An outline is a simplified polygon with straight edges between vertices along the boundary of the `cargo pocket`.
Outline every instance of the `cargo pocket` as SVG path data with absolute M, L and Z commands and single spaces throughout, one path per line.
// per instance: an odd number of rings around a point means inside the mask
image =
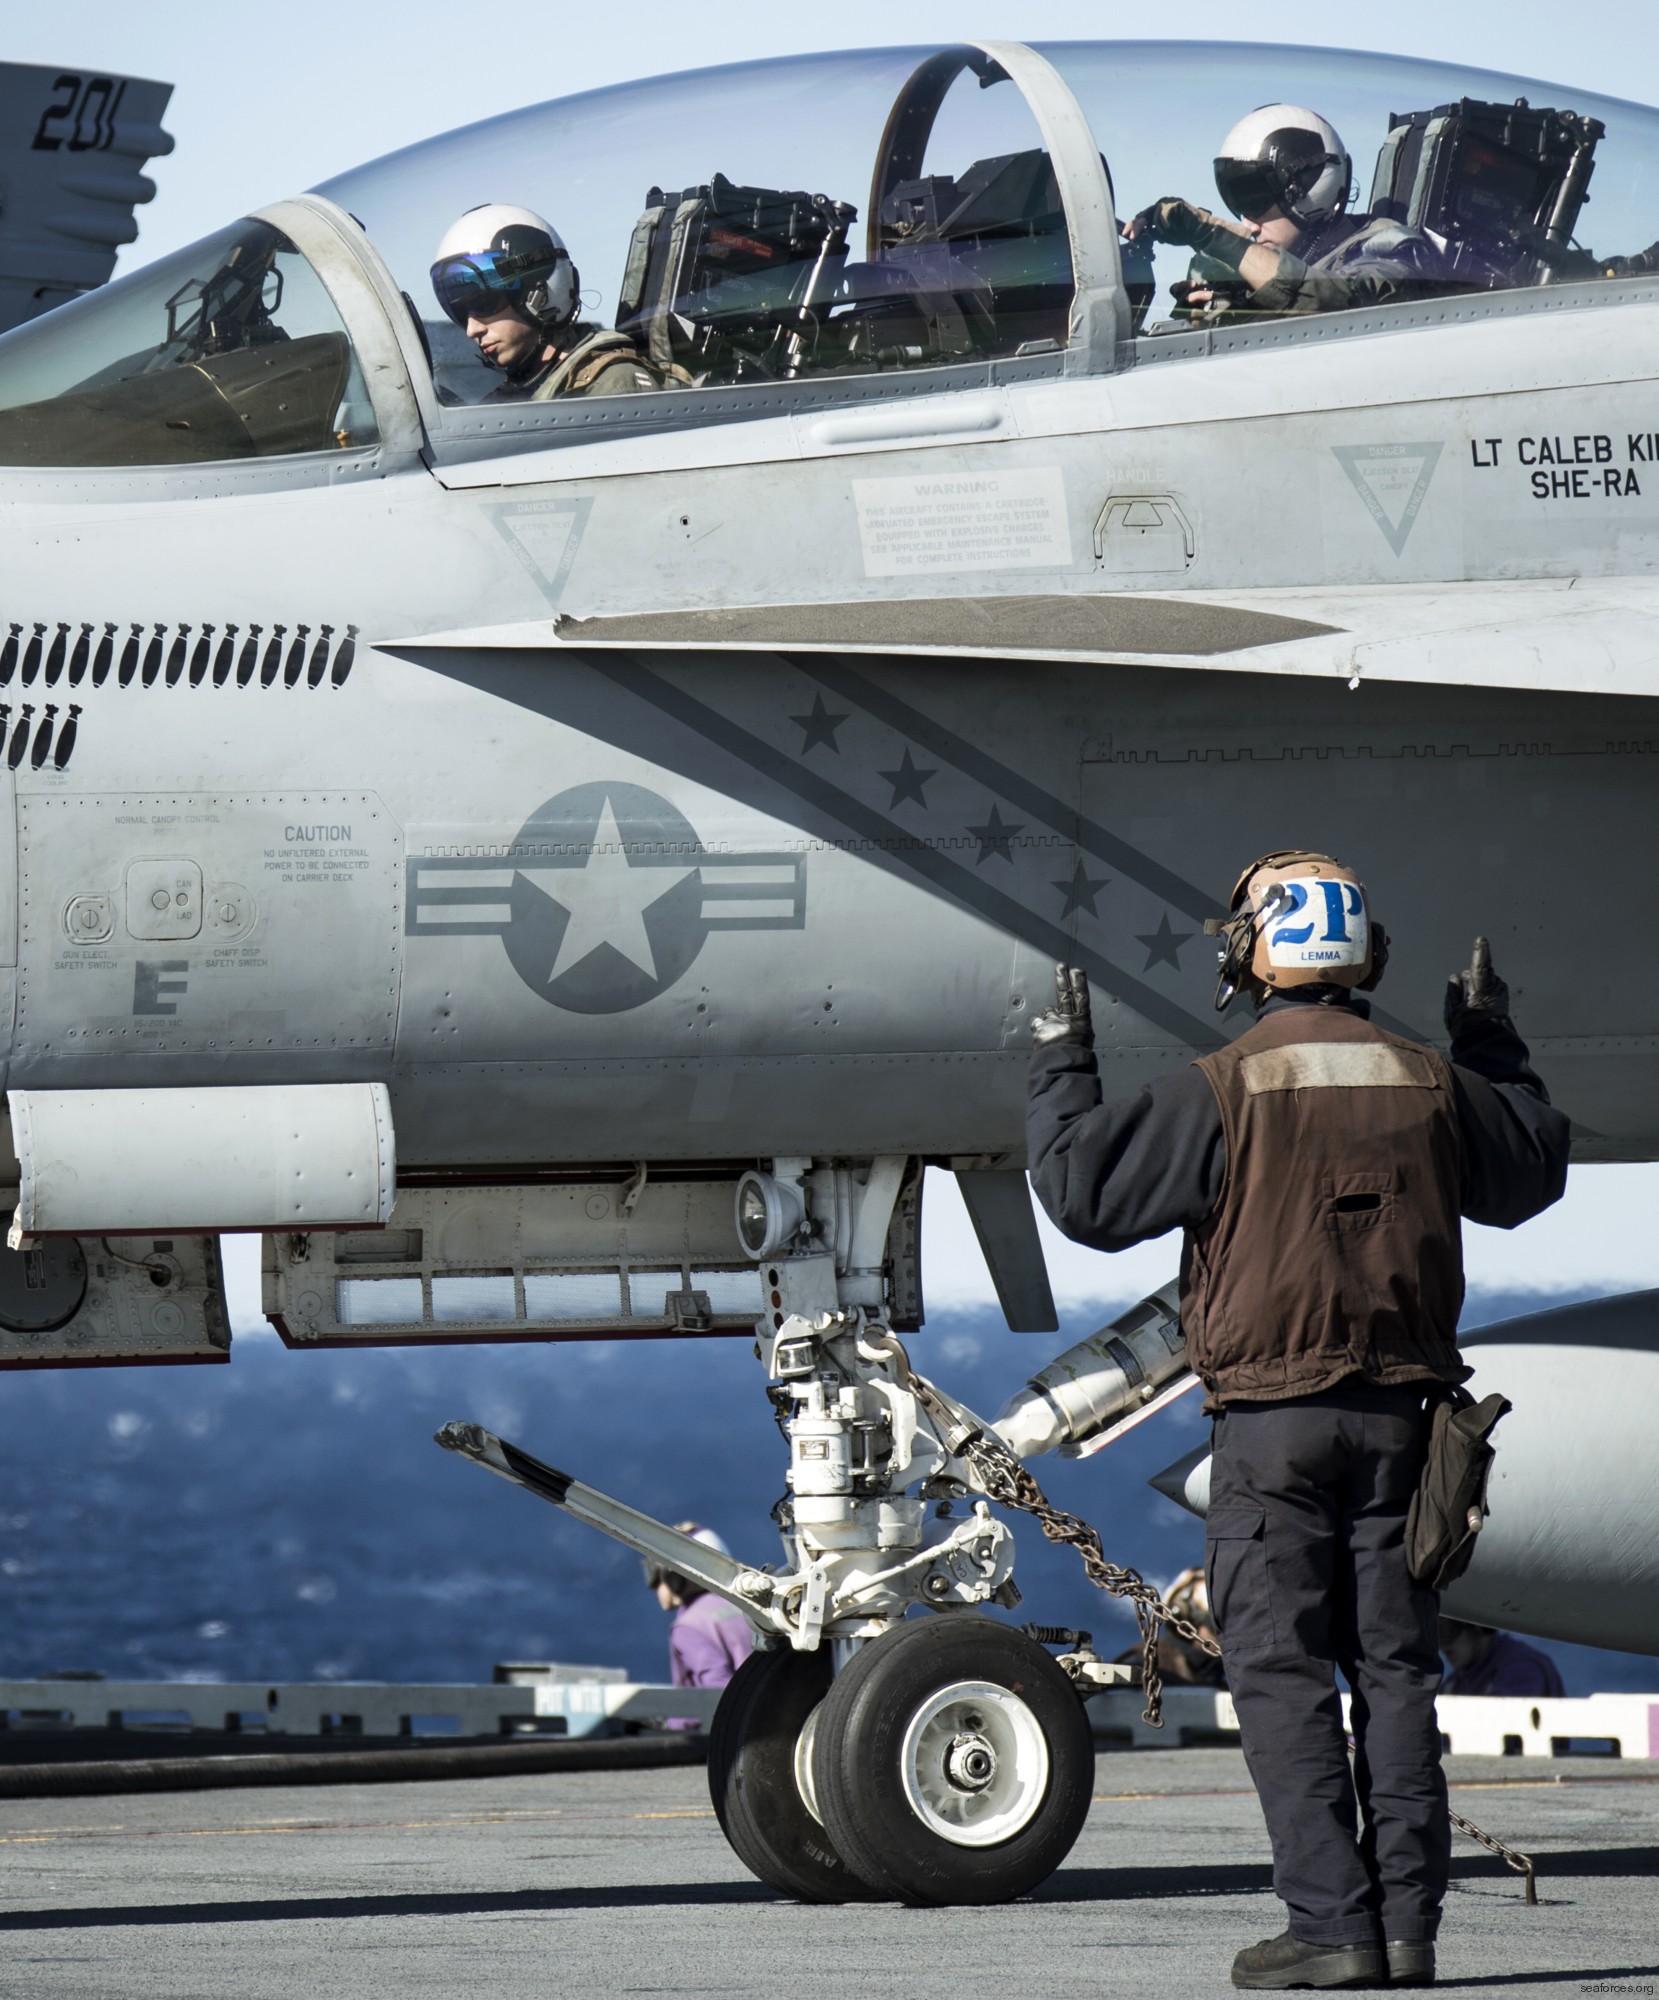
M 1259 1503 L 1227 1498 L 1213 1505 L 1206 1520 L 1206 1575 L 1209 1600 L 1226 1657 L 1243 1661 L 1266 1659 L 1274 1651 L 1275 1629 L 1270 1597 L 1265 1532 L 1265 1509 Z

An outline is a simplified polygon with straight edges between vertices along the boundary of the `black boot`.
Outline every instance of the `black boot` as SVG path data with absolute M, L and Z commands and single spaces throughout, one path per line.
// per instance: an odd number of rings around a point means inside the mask
M 1386 1946 L 1389 1980 L 1392 1986 L 1426 1986 L 1434 1984 L 1436 1974 L 1435 1947 L 1432 1942 L 1410 1941 L 1391 1941 Z
M 1381 1947 L 1374 1944 L 1319 1944 L 1298 1939 L 1288 1932 L 1241 1951 L 1235 1959 L 1231 1975 L 1234 1986 L 1249 1989 L 1279 1989 L 1303 1987 L 1385 1986 L 1388 1979 L 1388 1961 Z

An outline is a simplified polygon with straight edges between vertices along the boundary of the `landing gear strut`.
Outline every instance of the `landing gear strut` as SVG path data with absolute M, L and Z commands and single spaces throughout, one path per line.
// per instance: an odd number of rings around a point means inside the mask
M 961 1450 L 984 1429 L 971 1412 L 912 1376 L 904 1349 L 890 1331 L 858 1310 L 783 1315 L 768 1344 L 773 1396 L 791 1446 L 791 1497 L 782 1511 L 786 1566 L 753 1569 L 577 1481 L 474 1425 L 448 1424 L 438 1440 L 743 1608 L 763 1645 L 728 1685 L 710 1737 L 710 1791 L 723 1831 L 746 1866 L 782 1893 L 818 1903 L 878 1897 L 926 1904 L 992 1903 L 1023 1895 L 1057 1867 L 1079 1834 L 1092 1792 L 1093 1752 L 1082 1701 L 1094 1687 L 1127 1675 L 1075 1650 L 1066 1670 L 1024 1633 L 973 1612 L 987 1603 L 1014 1604 L 1012 1534 L 969 1489 L 976 1475 Z
M 994 1903 L 1023 1895 L 1055 1869 L 1078 1838 L 1091 1798 L 1094 1753 L 1082 1701 L 1099 1686 L 1132 1677 L 1078 1647 L 1060 1664 L 1031 1637 L 979 1613 L 1018 1605 L 1011 1530 L 991 1512 L 981 1470 L 989 1427 L 942 1391 L 912 1374 L 908 1355 L 883 1318 L 885 1244 L 908 1163 L 890 1158 L 858 1171 L 793 1159 L 739 1183 L 737 1233 L 758 1263 L 768 1309 L 757 1329 L 771 1399 L 791 1454 L 787 1493 L 776 1512 L 786 1556 L 782 1567 L 748 1567 L 559 1472 L 473 1425 L 449 1424 L 438 1439 L 743 1609 L 763 1649 L 730 1682 L 710 1736 L 710 1783 L 715 1811 L 733 1848 L 756 1875 L 787 1895 L 824 1903 L 876 1896 L 921 1904 Z M 1171 1309 L 1147 1310 L 1144 1326 L 1115 1322 L 1103 1347 L 1034 1380 L 1019 1402 L 1034 1450 L 1109 1423 L 1125 1402 L 1149 1400 L 1180 1352 Z

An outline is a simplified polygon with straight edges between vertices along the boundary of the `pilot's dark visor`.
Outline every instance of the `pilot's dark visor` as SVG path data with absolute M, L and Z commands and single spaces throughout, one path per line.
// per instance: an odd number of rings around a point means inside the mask
M 469 318 L 487 319 L 498 317 L 519 303 L 527 288 L 550 277 L 561 253 L 550 245 L 552 255 L 490 250 L 438 260 L 431 268 L 431 282 L 440 307 L 453 322 L 464 329 Z
M 1216 185 L 1221 198 L 1233 215 L 1246 221 L 1258 221 L 1270 210 L 1281 203 L 1284 192 L 1281 174 L 1269 164 L 1218 157 L 1214 163 Z

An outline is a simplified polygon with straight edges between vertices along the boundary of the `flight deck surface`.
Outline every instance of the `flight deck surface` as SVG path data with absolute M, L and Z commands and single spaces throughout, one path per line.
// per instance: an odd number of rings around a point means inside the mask
M 1032 1899 L 1001 1908 L 918 1911 L 893 1906 L 809 1907 L 783 1902 L 747 1875 L 717 1832 L 701 1771 L 685 1768 L 462 1781 L 0 1803 L 0 1994 L 103 2000 L 262 2000 L 488 1992 L 494 2000 L 618 1994 L 883 1995 L 945 2000 L 1009 1989 L 1055 1996 L 1223 1993 L 1234 1950 L 1281 1928 L 1264 1829 L 1240 1754 L 1223 1749 L 1110 1754 L 1097 1759 L 1095 1806 L 1071 1859 Z M 1537 1994 L 1659 1991 L 1659 1781 L 1605 1759 L 1458 1759 L 1450 1763 L 1456 1809 L 1537 1858 L 1540 1908 L 1524 1908 L 1519 1878 L 1460 1838 L 1441 1945 L 1443 1984 Z

